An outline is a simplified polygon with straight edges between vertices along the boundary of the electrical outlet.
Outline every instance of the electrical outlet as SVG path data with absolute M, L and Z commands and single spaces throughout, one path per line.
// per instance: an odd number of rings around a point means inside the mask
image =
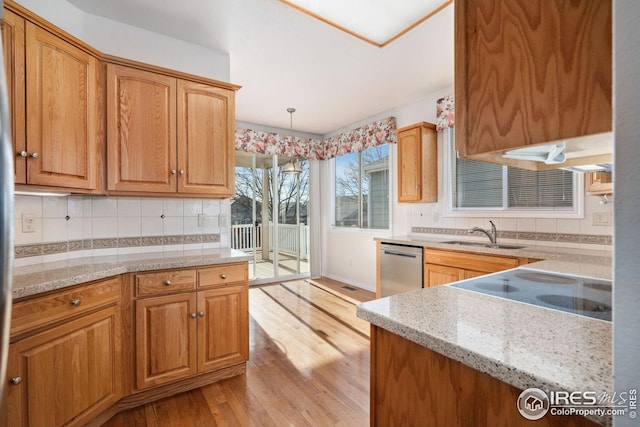
M 220 214 L 218 217 L 218 223 L 219 227 L 225 227 L 226 225 L 226 217 L 224 214 Z
M 592 218 L 592 225 L 595 226 L 607 226 L 611 225 L 612 220 L 612 216 L 610 212 L 594 212 Z
M 35 233 L 36 231 L 35 215 L 31 214 L 22 214 L 22 232 L 25 233 Z
M 198 214 L 198 227 L 203 227 L 206 225 L 207 219 L 206 214 Z

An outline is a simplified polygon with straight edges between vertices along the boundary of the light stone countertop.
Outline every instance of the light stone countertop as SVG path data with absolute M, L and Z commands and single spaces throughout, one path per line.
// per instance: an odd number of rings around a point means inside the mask
M 168 252 L 160 252 L 124 255 L 79 258 L 62 261 L 14 268 L 13 298 L 17 299 L 92 281 L 111 277 L 129 272 L 133 272 L 179 268 L 248 261 L 253 258 L 243 252 L 227 248 L 217 249 Z
M 532 387 L 550 390 L 607 392 L 611 395 L 613 390 L 612 355 L 612 323 L 473 292 L 444 285 L 395 295 L 360 304 L 357 308 L 357 316 L 375 325 L 521 389 Z M 519 250 L 506 250 L 445 244 L 438 240 L 399 238 L 379 238 L 378 241 L 471 252 L 534 258 L 544 260 L 524 266 L 525 268 L 611 279 L 611 258 L 595 251 L 551 248 L 530 248 Z M 612 425 L 610 417 L 589 417 L 604 425 Z

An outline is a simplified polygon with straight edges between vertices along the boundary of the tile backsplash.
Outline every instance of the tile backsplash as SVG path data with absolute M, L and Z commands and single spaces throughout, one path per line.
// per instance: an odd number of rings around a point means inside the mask
M 230 200 L 195 199 L 185 198 L 155 198 L 80 196 L 57 197 L 43 196 L 15 196 L 15 226 L 16 266 L 21 266 L 87 256 L 110 255 L 146 252 L 169 251 L 228 247 L 230 243 Z M 33 220 L 33 232 L 23 231 L 23 220 L 26 216 Z

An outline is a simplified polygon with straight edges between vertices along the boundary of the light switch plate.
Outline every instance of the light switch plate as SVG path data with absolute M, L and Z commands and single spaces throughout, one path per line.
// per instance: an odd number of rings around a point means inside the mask
M 206 214 L 198 214 L 198 227 L 203 227 L 206 225 L 207 219 Z

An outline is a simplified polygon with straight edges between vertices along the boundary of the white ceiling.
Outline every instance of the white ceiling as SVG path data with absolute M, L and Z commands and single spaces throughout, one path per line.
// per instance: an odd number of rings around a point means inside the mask
M 277 0 L 191 0 L 179 2 L 172 0 L 68 0 L 84 11 L 199 45 L 229 53 L 231 82 L 242 86 L 236 97 L 236 120 L 285 129 L 290 127 L 289 107 L 296 108 L 293 118 L 293 129 L 300 132 L 325 135 L 388 109 L 415 101 L 437 90 L 453 85 L 453 5 L 449 6 L 384 48 L 374 46 L 292 8 Z

